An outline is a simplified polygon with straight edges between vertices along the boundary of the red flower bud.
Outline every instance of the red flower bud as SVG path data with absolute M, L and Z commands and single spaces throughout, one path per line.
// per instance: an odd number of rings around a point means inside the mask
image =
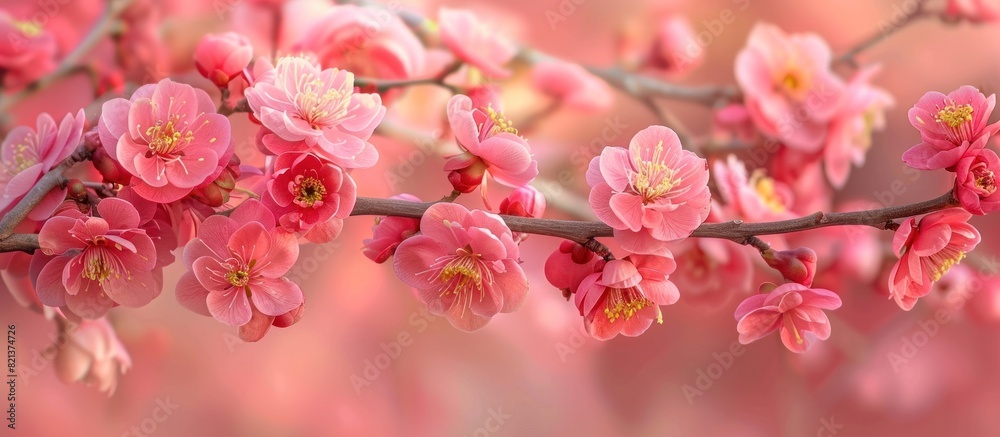
M 769 266 L 777 270 L 787 280 L 807 286 L 811 286 L 815 272 L 817 260 L 817 254 L 811 249 L 802 247 L 793 250 L 781 251 L 767 250 L 762 256 Z

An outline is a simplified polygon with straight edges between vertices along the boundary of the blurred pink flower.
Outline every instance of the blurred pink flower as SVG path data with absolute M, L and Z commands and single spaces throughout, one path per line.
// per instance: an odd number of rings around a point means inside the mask
M 301 57 L 284 57 L 279 59 L 276 67 L 271 69 L 266 65 L 254 68 L 264 70 L 255 76 L 252 87 L 245 91 L 247 101 L 253 112 L 253 116 L 269 130 L 262 137 L 263 146 L 273 153 L 310 151 L 346 169 L 371 167 L 378 161 L 378 152 L 368 140 L 384 116 L 386 110 L 377 94 L 354 93 L 354 75 L 347 71 L 335 69 L 322 70 L 311 61 Z M 258 64 L 267 64 L 262 58 Z
M 790 210 L 794 204 L 793 195 L 790 187 L 767 176 L 763 170 L 759 169 L 755 170 L 749 175 L 743 162 L 733 155 L 729 155 L 725 161 L 715 161 L 713 165 L 714 175 L 721 199 L 741 218 L 751 221 L 771 221 L 791 218 L 795 215 Z
M 826 137 L 828 125 L 840 108 L 844 84 L 831 70 L 831 50 L 824 40 L 814 34 L 798 34 L 788 35 L 774 25 L 761 23 L 755 26 L 749 37 L 747 45 L 737 56 L 735 65 L 737 81 L 744 95 L 745 104 L 759 130 L 767 135 L 778 139 L 788 146 L 807 152 L 816 152 L 820 150 Z
M 249 40 L 244 36 L 235 32 L 228 32 L 220 35 L 208 34 L 203 37 L 194 51 L 194 59 L 196 67 L 201 75 L 209 79 L 218 87 L 225 87 L 233 79 L 242 73 L 243 69 L 248 66 L 253 57 L 253 48 Z
M 645 60 L 646 66 L 663 72 L 672 76 L 680 76 L 694 69 L 704 62 L 704 49 L 698 41 L 690 22 L 685 16 L 673 15 L 661 19 L 658 24 L 652 46 Z
M 961 301 L 965 304 L 963 307 L 971 319 L 983 324 L 995 324 L 1000 323 L 1000 276 L 992 275 L 979 275 L 978 287 L 968 297 L 968 301 Z M 957 284 L 960 286 L 965 284 Z
M 1000 173 L 1000 159 L 995 152 L 989 149 L 983 149 L 972 154 L 968 154 L 960 160 L 956 166 L 956 174 L 955 195 L 959 200 L 963 208 L 969 212 L 978 215 L 984 215 L 990 212 L 1000 209 L 1000 193 L 997 189 L 997 178 Z
M 479 210 L 470 211 L 460 205 L 452 203 L 436 203 L 426 210 L 420 224 L 420 234 L 403 241 L 396 250 L 394 261 L 394 271 L 401 280 L 418 291 L 420 299 L 426 304 L 431 313 L 446 316 L 450 323 L 461 330 L 472 331 L 482 328 L 498 313 L 510 313 L 520 308 L 526 297 L 528 289 L 527 279 L 519 264 L 519 250 L 509 229 L 499 216 Z
M 54 307 L 66 307 L 76 315 L 91 319 L 102 316 L 115 305 L 122 305 L 134 308 L 144 306 L 161 293 L 162 281 L 152 272 L 157 262 L 157 251 L 150 237 L 140 227 L 140 217 L 134 206 L 122 199 L 107 198 L 100 201 L 95 209 L 100 217 L 89 217 L 69 210 L 46 221 L 39 233 L 39 246 L 45 255 L 56 255 L 41 268 L 35 286 L 41 303 Z
M 659 306 L 675 304 L 680 296 L 677 288 L 668 278 L 675 270 L 676 264 L 670 252 L 664 249 L 656 254 L 644 255 L 632 254 L 622 259 L 608 261 L 599 272 L 592 273 L 582 280 L 575 295 L 575 303 L 584 319 L 585 328 L 592 337 L 601 340 L 608 340 L 620 334 L 631 337 L 637 336 L 645 332 L 654 320 L 662 324 L 662 313 Z
M 24 86 L 56 69 L 56 64 L 54 59 L 57 49 L 56 40 L 51 33 L 38 25 L 36 21 L 20 21 L 13 17 L 5 10 L 0 10 L 0 40 L 0 70 L 4 75 L 3 86 L 11 88 Z
M 456 56 L 464 62 L 490 76 L 503 79 L 511 74 L 504 66 L 517 54 L 517 46 L 483 23 L 471 11 L 445 8 L 441 8 L 439 14 L 439 23 L 441 40 Z
M 158 203 L 170 203 L 187 196 L 191 190 L 209 180 L 230 161 L 231 149 L 230 121 L 224 116 L 215 112 L 215 106 L 205 91 L 165 79 L 156 84 L 145 85 L 136 90 L 129 100 L 118 98 L 104 103 L 99 126 L 100 139 L 108 154 L 114 157 L 132 176 L 132 187 L 140 196 Z
M 955 265 L 965 257 L 966 253 L 974 249 L 981 239 L 979 232 L 967 222 L 971 217 L 970 213 L 960 208 L 951 208 L 929 214 L 919 219 L 909 218 L 902 222 L 894 235 L 892 245 L 894 253 L 900 257 L 889 274 L 889 284 L 890 295 L 901 308 L 908 311 L 912 309 L 918 298 L 925 296 L 931 291 L 932 283 L 937 281 Z
M 381 264 L 394 254 L 400 243 L 418 232 L 420 223 L 420 219 L 390 216 L 380 216 L 375 219 L 375 223 L 372 228 L 372 238 L 364 240 L 363 254 L 374 262 Z M 406 193 L 390 197 L 391 199 L 404 200 L 414 202 L 422 201 L 415 196 Z
M 572 293 L 576 293 L 581 282 L 589 275 L 602 271 L 605 261 L 583 246 L 573 241 L 563 240 L 559 246 L 547 259 L 544 266 L 544 275 L 551 285 L 563 291 L 564 296 L 568 299 Z
M 722 142 L 738 141 L 748 143 L 754 140 L 757 132 L 749 113 L 744 105 L 737 103 L 733 103 L 715 111 L 713 115 L 712 124 L 712 135 L 717 141 Z
M 276 228 L 273 214 L 258 201 L 251 199 L 238 206 L 229 217 L 214 215 L 204 221 L 196 239 L 190 241 L 184 249 L 183 260 L 188 270 L 179 280 L 176 290 L 177 301 L 183 306 L 199 314 L 209 315 L 230 326 L 241 326 L 251 322 L 253 312 L 251 304 L 264 316 L 280 316 L 300 306 L 304 298 L 298 285 L 283 277 L 298 259 L 299 247 L 294 235 Z
M 422 43 L 396 14 L 387 14 L 384 9 L 351 5 L 339 5 L 331 8 L 327 14 L 311 25 L 300 40 L 293 46 L 292 51 L 297 53 L 302 52 L 314 54 L 323 67 L 347 70 L 360 77 L 399 80 L 413 78 L 424 72 L 426 53 Z M 362 89 L 367 92 L 375 92 L 374 87 Z
M 707 184 L 709 177 L 706 161 L 690 151 L 682 150 L 680 142 L 673 130 L 660 126 L 652 126 L 638 132 L 631 140 L 628 149 L 613 147 L 604 148 L 601 155 L 592 159 L 586 177 L 592 188 L 589 198 L 590 205 L 597 217 L 614 229 L 615 238 L 625 250 L 638 253 L 652 253 L 664 247 L 665 242 L 686 238 L 706 219 L 711 209 L 710 194 Z
M 9 212 L 38 181 L 46 173 L 73 153 L 80 142 L 85 122 L 84 110 L 79 110 L 75 116 L 67 114 L 57 127 L 54 119 L 47 113 L 43 113 L 38 116 L 35 129 L 25 126 L 17 126 L 5 137 L 0 147 L 0 186 L 2 193 L 0 200 L 0 215 Z M 58 188 L 50 191 L 40 204 L 33 209 L 28 218 L 34 220 L 43 220 L 49 217 L 66 195 L 66 188 Z
M 995 3 L 995 0 L 947 0 L 947 4 L 944 13 L 944 17 L 955 19 L 964 19 L 975 23 L 986 22 L 994 22 L 1000 19 L 1000 10 Z
M 908 112 L 909 121 L 920 133 L 922 142 L 904 152 L 902 159 L 908 165 L 916 169 L 929 170 L 945 168 L 952 170 L 962 157 L 986 147 L 988 139 L 1000 129 L 1000 123 L 987 124 L 996 103 L 995 94 L 987 97 L 973 86 L 963 86 L 947 95 L 937 92 L 927 92 Z
M 343 219 L 350 215 L 356 199 L 356 185 L 352 178 L 342 169 L 334 164 L 323 161 L 311 153 L 298 154 L 289 152 L 279 155 L 274 162 L 274 171 L 267 183 L 267 189 L 261 200 L 263 205 L 272 211 L 277 219 L 278 225 L 287 232 L 299 232 L 313 243 L 325 243 L 331 241 L 338 236 L 343 226 Z
M 486 172 L 502 184 L 512 187 L 521 187 L 531 182 L 538 175 L 537 162 L 532 158 L 529 145 L 525 139 L 517 135 L 517 131 L 504 115 L 491 107 L 473 107 L 471 98 L 464 95 L 456 95 L 450 99 L 447 110 L 449 122 L 462 153 L 450 156 L 445 163 L 444 170 L 450 172 L 448 178 L 454 189 L 467 194 L 482 185 L 484 202 L 486 201 Z
M 745 296 L 751 293 L 754 267 L 749 256 L 744 247 L 722 240 L 703 238 L 689 238 L 678 242 L 669 246 L 677 264 L 677 270 L 671 275 L 671 279 L 679 289 L 684 291 L 684 304 L 691 304 L 708 309 L 720 308 L 734 296 Z
M 817 256 L 816 252 L 807 247 L 802 247 L 791 250 L 776 250 L 765 251 L 761 256 L 766 263 L 772 268 L 778 271 L 784 279 L 807 286 L 811 286 L 816 272 Z
M 609 86 L 602 80 L 594 76 L 578 64 L 555 60 L 539 62 L 532 67 L 531 77 L 534 88 L 568 106 L 585 111 L 601 111 L 609 109 L 614 102 L 614 96 Z
M 893 98 L 884 90 L 871 86 L 869 82 L 880 69 L 873 67 L 860 69 L 849 82 L 844 92 L 843 105 L 831 122 L 823 151 L 825 173 L 831 184 L 837 188 L 842 188 L 846 182 L 851 170 L 851 165 L 860 166 L 864 164 L 866 154 L 872 143 L 872 135 L 875 130 L 882 130 L 885 126 L 884 111 L 895 104 Z
M 735 311 L 735 317 L 738 322 L 739 342 L 744 345 L 755 341 L 779 329 L 782 342 L 791 351 L 801 353 L 806 351 L 810 343 L 805 334 L 810 333 L 818 340 L 827 340 L 831 333 L 830 323 L 823 310 L 833 310 L 839 308 L 842 303 L 840 297 L 835 293 L 826 289 L 810 288 L 798 283 L 786 283 L 779 286 L 769 293 L 763 293 L 752 296 L 743 301 Z
M 96 385 L 101 392 L 106 392 L 110 395 L 114 393 L 119 376 L 125 374 L 132 365 L 130 356 L 107 319 L 103 317 L 95 320 L 82 320 L 78 323 L 59 320 L 59 348 L 54 359 L 55 372 L 62 381 L 67 383 L 82 382 L 87 385 Z

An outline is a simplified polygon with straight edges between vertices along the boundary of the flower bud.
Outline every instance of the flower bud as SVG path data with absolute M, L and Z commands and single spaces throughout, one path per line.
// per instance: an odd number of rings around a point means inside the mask
M 540 218 L 544 213 L 546 206 L 545 196 L 532 186 L 524 186 L 516 189 L 505 199 L 501 203 L 499 207 L 501 214 L 528 217 Z
M 240 165 L 241 161 L 237 155 L 233 153 L 228 164 L 215 179 L 208 183 L 191 191 L 191 196 L 200 202 L 212 207 L 219 207 L 229 202 L 231 190 L 235 189 L 237 179 L 241 176 Z
M 817 254 L 811 249 L 803 247 L 792 250 L 780 251 L 769 250 L 763 253 L 762 257 L 769 266 L 777 270 L 787 280 L 807 286 L 811 286 L 815 272 L 817 260 Z
M 100 173 L 103 178 L 103 182 L 121 185 L 128 185 L 131 181 L 132 175 L 126 170 L 113 158 L 109 155 L 103 147 L 99 147 L 95 149 L 92 158 L 92 162 L 96 170 Z
M 449 173 L 448 178 L 454 189 L 464 194 L 470 193 L 482 184 L 487 168 L 484 162 L 477 157 L 472 156 L 471 162 L 468 166 L 454 170 Z
M 253 56 L 253 49 L 249 40 L 243 35 L 233 32 L 229 32 L 219 35 L 211 34 L 204 36 L 198 45 L 194 53 L 195 64 L 200 74 L 207 78 L 220 87 L 224 87 L 234 78 L 241 74 L 242 70 L 248 65 Z

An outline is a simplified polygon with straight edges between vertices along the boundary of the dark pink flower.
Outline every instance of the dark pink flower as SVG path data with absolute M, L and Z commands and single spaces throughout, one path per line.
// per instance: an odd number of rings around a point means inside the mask
M 381 264 L 394 254 L 399 244 L 419 231 L 420 219 L 409 218 L 405 217 L 386 216 L 376 218 L 372 230 L 372 238 L 364 240 L 363 254 L 374 262 Z M 406 193 L 390 197 L 393 199 L 420 202 L 421 200 L 415 196 Z
M 276 67 L 271 70 L 264 60 L 259 60 L 257 68 L 263 70 L 256 75 L 252 87 L 244 91 L 254 116 L 267 130 L 261 137 L 262 143 L 267 150 L 275 154 L 310 151 L 346 169 L 371 167 L 378 161 L 378 153 L 368 140 L 384 116 L 386 110 L 377 94 L 356 93 L 354 89 L 354 75 L 348 71 L 335 69 L 321 69 L 310 60 L 300 57 L 284 57 L 279 59 Z
M 563 291 L 564 296 L 568 298 L 577 291 L 580 284 L 587 276 L 603 270 L 605 262 L 601 257 L 596 256 L 593 252 L 581 245 L 572 241 L 565 240 L 560 245 L 547 259 L 544 268 L 545 277 L 551 285 Z
M 444 45 L 454 53 L 457 58 L 491 76 L 498 78 L 504 78 L 510 75 L 510 71 L 503 66 L 517 54 L 517 47 L 498 33 L 483 23 L 471 11 L 441 8 L 439 14 L 439 22 L 441 39 Z
M 262 197 L 262 204 L 273 212 L 277 219 L 278 225 L 286 231 L 300 233 L 314 243 L 323 243 L 331 241 L 338 236 L 343 226 L 343 219 L 350 215 L 356 199 L 356 185 L 351 177 L 338 166 L 324 161 L 310 153 L 284 153 L 274 160 L 274 171 L 267 183 L 267 191 Z
M 24 126 L 18 126 L 9 133 L 0 146 L 0 187 L 2 191 L 0 198 L 0 214 L 5 214 L 19 202 L 43 175 L 73 153 L 80 142 L 85 121 L 84 111 L 80 109 L 75 116 L 67 114 L 57 127 L 54 119 L 46 112 L 39 115 L 35 129 Z M 34 208 L 28 218 L 34 220 L 43 220 L 49 217 L 67 194 L 63 187 L 51 191 L 38 206 Z
M 614 229 L 615 238 L 625 250 L 638 253 L 652 253 L 664 247 L 664 243 L 688 237 L 707 218 L 710 211 L 710 193 L 707 185 L 709 177 L 706 161 L 690 151 L 682 150 L 678 137 L 671 129 L 660 126 L 651 126 L 637 133 L 632 139 L 628 148 L 605 147 L 600 156 L 592 159 L 585 178 L 592 187 L 589 202 L 597 217 Z
M 230 326 L 242 326 L 251 322 L 254 308 L 265 316 L 280 316 L 300 306 L 304 298 L 298 285 L 284 277 L 297 259 L 300 248 L 293 235 L 276 228 L 273 214 L 259 202 L 251 199 L 244 202 L 229 216 L 213 215 L 203 222 L 197 236 L 186 245 L 183 256 L 184 263 L 188 270 L 177 283 L 176 296 L 181 305 L 199 314 L 208 315 Z
M 608 340 L 620 334 L 632 337 L 640 335 L 648 329 L 654 320 L 662 324 L 662 313 L 659 307 L 676 303 L 680 294 L 669 278 L 677 266 L 670 252 L 664 249 L 656 254 L 646 255 L 633 254 L 621 259 L 608 261 L 601 271 L 590 274 L 580 282 L 575 295 L 575 303 L 584 319 L 585 328 L 590 335 L 599 340 Z
M 967 211 L 974 214 L 981 215 L 1000 209 L 1000 193 L 997 189 L 998 179 L 1000 175 L 1000 159 L 995 152 L 989 149 L 983 149 L 975 153 L 963 157 L 956 166 L 956 172 L 955 195 Z
M 196 48 L 194 54 L 195 65 L 201 75 L 209 79 L 218 87 L 225 87 L 233 79 L 239 76 L 253 58 L 253 48 L 249 40 L 243 35 L 233 32 L 228 32 L 220 35 L 208 34 L 203 37 Z
M 229 119 L 215 112 L 215 106 L 206 92 L 188 85 L 165 79 L 156 84 L 145 85 L 136 90 L 129 100 L 118 98 L 104 103 L 99 126 L 100 139 L 108 154 L 116 159 L 133 177 L 131 183 L 137 194 L 158 203 L 170 203 L 187 196 L 192 189 L 212 179 L 219 170 L 227 165 L 233 150 Z
M 87 385 L 96 385 L 101 392 L 106 392 L 110 395 L 114 393 L 119 377 L 127 372 L 132 364 L 130 356 L 107 319 L 103 317 L 95 320 L 82 320 L 78 323 L 59 320 L 59 347 L 54 358 L 55 371 L 61 380 L 67 383 L 82 382 Z
M 890 295 L 903 310 L 911 310 L 918 299 L 930 293 L 933 284 L 965 257 L 968 252 L 974 249 L 981 239 L 979 232 L 967 222 L 971 217 L 970 213 L 960 208 L 951 208 L 926 215 L 919 219 L 909 218 L 902 222 L 894 235 L 892 246 L 899 259 L 890 272 L 889 283 Z
M 486 194 L 485 176 L 487 173 L 502 184 L 512 187 L 524 186 L 531 182 L 538 174 L 537 163 L 532 157 L 529 145 L 525 139 L 517 135 L 517 131 L 504 115 L 491 107 L 473 107 L 471 98 L 464 95 L 455 95 L 448 103 L 448 119 L 462 153 L 448 157 L 443 170 L 450 172 L 448 178 L 454 188 L 462 193 L 470 193 L 482 184 L 484 201 Z
M 532 67 L 532 84 L 539 91 L 570 107 L 586 111 L 602 111 L 611 107 L 614 102 L 614 96 L 609 86 L 602 80 L 594 76 L 579 65 L 562 61 L 554 60 L 539 62 Z
M 527 279 L 519 264 L 519 250 L 508 227 L 497 215 L 478 210 L 470 211 L 460 205 L 452 203 L 434 203 L 424 214 L 420 223 L 420 234 L 406 239 L 397 247 L 394 259 L 394 271 L 403 282 L 417 290 L 420 298 L 427 305 L 431 313 L 445 316 L 453 326 L 466 331 L 472 331 L 482 328 L 497 314 L 516 311 L 524 302 L 528 289 Z
M 35 286 L 41 303 L 54 307 L 64 307 L 79 316 L 92 319 L 104 315 L 112 306 L 142 307 L 160 294 L 163 280 L 153 273 L 157 263 L 157 251 L 151 239 L 140 226 L 140 216 L 134 206 L 122 199 L 108 198 L 100 201 L 95 209 L 100 216 L 90 217 L 68 210 L 46 221 L 39 233 L 39 244 L 43 253 L 54 257 L 41 268 Z
M 788 146 L 806 152 L 820 151 L 826 136 L 829 122 L 840 108 L 844 84 L 831 70 L 831 50 L 824 40 L 814 34 L 798 34 L 788 35 L 776 26 L 768 24 L 757 24 L 751 32 L 747 45 L 736 57 L 736 77 L 744 96 L 744 102 L 759 130 L 767 135 L 778 139 Z
M 831 333 L 829 320 L 823 310 L 833 310 L 839 308 L 842 303 L 838 295 L 830 290 L 815 288 L 809 288 L 799 283 L 787 283 L 777 287 L 773 291 L 752 296 L 743 301 L 735 311 L 735 317 L 738 322 L 739 342 L 746 345 L 779 329 L 783 344 L 790 350 L 799 353 L 805 352 L 810 344 L 808 334 L 820 340 L 827 340 Z
M 0 45 L 0 71 L 4 71 L 4 85 L 8 87 L 19 87 L 27 84 L 47 74 L 56 68 L 55 57 L 57 46 L 56 40 L 52 34 L 38 25 L 36 21 L 20 21 L 9 15 L 7 11 L 0 9 Z
M 908 112 L 909 121 L 920 133 L 922 142 L 904 152 L 903 161 L 911 167 L 924 170 L 929 170 L 945 168 L 951 170 L 963 156 L 985 148 L 989 138 L 1000 129 L 1000 123 L 987 124 L 996 103 L 995 94 L 987 97 L 972 86 L 963 86 L 947 95 L 937 92 L 927 92 Z

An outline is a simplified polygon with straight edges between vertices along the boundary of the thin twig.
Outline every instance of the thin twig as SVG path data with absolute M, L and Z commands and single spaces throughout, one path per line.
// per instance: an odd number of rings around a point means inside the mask
M 932 17 L 937 15 L 925 10 L 926 0 L 916 0 L 916 5 L 913 11 L 902 17 L 898 23 L 894 23 L 887 27 L 881 27 L 869 37 L 863 40 L 841 55 L 834 59 L 834 64 L 844 63 L 856 68 L 858 66 L 856 58 L 860 53 L 871 48 L 886 39 L 893 34 L 922 18 Z

